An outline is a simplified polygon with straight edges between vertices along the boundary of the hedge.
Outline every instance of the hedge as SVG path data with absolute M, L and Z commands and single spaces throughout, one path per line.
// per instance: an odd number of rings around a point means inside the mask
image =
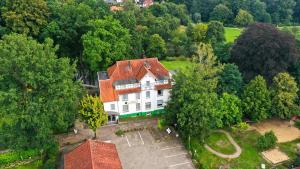
M 0 154 L 0 166 L 1 166 L 18 161 L 27 159 L 31 157 L 34 157 L 39 155 L 39 151 L 37 150 L 31 149 L 33 150 L 19 151 L 11 151 L 6 153 Z

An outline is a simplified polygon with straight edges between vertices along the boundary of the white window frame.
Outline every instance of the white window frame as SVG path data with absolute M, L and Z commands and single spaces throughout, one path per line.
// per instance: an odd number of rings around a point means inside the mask
M 163 90 L 161 88 L 161 90 L 157 90 L 157 95 L 159 96 L 163 96 Z M 161 94 L 159 94 L 159 91 L 160 91 Z
M 141 106 L 140 103 L 136 103 L 136 111 L 140 111 L 141 110 Z
M 128 94 L 124 94 L 123 96 L 122 94 L 122 101 L 128 101 Z M 125 98 L 125 96 L 126 96 L 126 97 Z
M 146 110 L 150 110 L 151 108 L 151 102 L 146 102 L 145 104 L 145 108 Z
M 140 98 L 140 93 L 136 93 L 136 99 L 139 100 Z
M 127 104 L 123 105 L 122 109 L 123 107 L 123 112 L 129 112 L 129 106 L 130 105 Z M 127 108 L 128 109 L 125 108 L 126 106 Z
M 159 108 L 163 107 L 163 100 L 157 100 L 157 107 Z M 161 104 L 158 103 L 161 102 Z
M 115 110 L 115 104 L 110 104 L 110 106 L 111 110 Z
M 151 98 L 151 92 L 150 91 L 146 91 L 146 97 L 147 99 Z

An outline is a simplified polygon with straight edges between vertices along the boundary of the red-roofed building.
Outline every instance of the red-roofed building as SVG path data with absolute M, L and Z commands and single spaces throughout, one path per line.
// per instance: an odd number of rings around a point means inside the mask
M 159 62 L 157 58 L 144 58 L 146 59 L 141 59 L 118 61 L 112 66 L 108 68 L 107 72 L 98 74 L 100 94 L 101 101 L 104 103 L 104 109 L 109 115 L 109 123 L 117 122 L 119 117 L 124 117 L 157 114 L 163 112 L 164 107 L 169 98 L 169 93 L 172 87 L 172 77 L 168 70 Z
M 106 143 L 98 141 L 92 140 L 87 140 L 86 142 L 78 146 L 78 147 L 64 155 L 64 169 L 122 169 L 121 162 L 118 155 L 117 150 L 115 145 L 111 143 Z

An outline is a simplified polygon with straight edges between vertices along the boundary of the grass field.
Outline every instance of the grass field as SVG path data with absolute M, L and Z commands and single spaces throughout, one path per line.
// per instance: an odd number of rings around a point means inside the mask
M 249 168 L 250 169 L 259 168 L 260 164 L 262 163 L 267 164 L 263 159 L 259 153 L 255 145 L 258 137 L 261 135 L 255 131 L 247 131 L 246 133 L 241 136 L 236 135 L 231 133 L 236 142 L 240 145 L 242 149 L 242 153 L 241 156 L 235 159 L 231 159 L 231 160 L 221 158 L 216 156 L 208 151 L 200 144 L 196 138 L 192 138 L 191 141 L 191 146 L 198 151 L 196 157 L 197 161 L 201 164 L 203 168 L 219 168 L 219 166 L 229 166 L 229 168 L 234 169 L 245 169 Z
M 41 169 L 42 165 L 42 161 L 41 160 L 38 160 L 34 161 L 28 164 L 15 167 L 9 169 Z
M 226 42 L 234 42 L 235 39 L 242 33 L 243 29 L 241 28 L 225 27 L 225 36 Z
M 236 150 L 234 146 L 230 143 L 227 137 L 224 133 L 217 132 L 213 132 L 206 140 L 205 143 L 207 144 L 213 149 L 221 153 L 226 154 L 232 154 L 236 152 Z
M 187 68 L 191 63 L 191 62 L 187 60 L 179 61 L 181 60 L 177 60 L 175 61 L 161 61 L 162 64 L 169 70 L 178 70 Z

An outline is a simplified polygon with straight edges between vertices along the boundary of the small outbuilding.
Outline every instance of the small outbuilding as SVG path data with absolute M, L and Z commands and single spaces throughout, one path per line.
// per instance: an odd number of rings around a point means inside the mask
M 64 169 L 122 169 L 121 162 L 118 155 L 117 150 L 115 145 L 111 143 L 105 143 L 100 141 L 92 140 L 87 140 L 87 141 L 77 147 L 64 155 Z

